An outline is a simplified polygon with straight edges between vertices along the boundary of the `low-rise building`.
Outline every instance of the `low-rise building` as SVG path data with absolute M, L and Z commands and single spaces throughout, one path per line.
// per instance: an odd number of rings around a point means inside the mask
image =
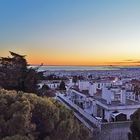
M 136 95 L 132 89 L 130 82 L 129 84 L 127 84 L 122 82 L 122 81 L 118 79 L 114 81 L 111 80 L 109 84 L 109 81 L 102 80 L 98 81 L 79 81 L 79 85 L 75 88 L 69 88 L 69 89 L 66 96 L 68 96 L 71 101 L 75 104 L 76 104 L 88 113 L 95 117 L 100 118 L 104 121 L 110 122 L 115 121 L 124 121 L 130 120 L 130 116 L 139 108 L 140 108 L 140 95 Z M 100 83 L 100 88 L 99 86 Z M 128 87 L 130 86 L 131 88 Z M 122 119 L 121 117 L 122 115 Z

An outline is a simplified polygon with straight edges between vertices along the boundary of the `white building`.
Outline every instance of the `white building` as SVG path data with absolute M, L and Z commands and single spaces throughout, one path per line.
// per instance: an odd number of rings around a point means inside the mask
M 125 85 L 123 85 L 122 81 L 115 81 L 113 84 L 111 80 L 110 84 L 107 80 L 107 82 L 103 81 L 100 83 L 100 87 L 98 86 L 99 82 L 79 81 L 79 90 L 71 89 L 70 87 L 68 94 L 70 100 L 81 107 L 87 112 L 93 116 L 102 118 L 102 120 L 105 120 L 109 122 L 112 121 L 125 121 L 129 120 L 131 115 L 139 108 L 140 108 L 140 96 L 136 96 L 133 92 L 132 90 L 125 90 L 129 88 L 127 87 L 126 89 Z

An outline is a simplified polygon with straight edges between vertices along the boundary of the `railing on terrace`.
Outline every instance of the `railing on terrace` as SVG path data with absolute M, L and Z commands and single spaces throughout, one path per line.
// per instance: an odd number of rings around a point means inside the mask
M 75 113 L 78 119 L 86 125 L 93 133 L 95 139 L 100 140 L 128 140 L 128 133 L 130 130 L 131 121 L 115 122 L 101 122 L 87 113 L 82 109 L 78 106 L 76 105 L 66 97 L 64 95 L 60 94 L 58 94 L 59 98 L 64 102 L 65 100 L 65 103 L 73 108 L 78 112 L 84 116 L 84 118 L 83 119 L 80 114 L 80 117 L 79 115 Z M 94 124 L 99 128 L 100 132 L 95 129 L 92 124 Z M 85 117 L 86 119 L 90 121 L 88 121 L 84 120 Z
M 78 106 L 68 99 L 66 98 L 68 97 L 66 97 L 62 94 L 57 95 L 60 97 L 64 100 L 69 104 L 81 114 L 92 123 L 94 123 L 92 124 L 99 128 L 100 131 L 101 129 L 101 122 L 86 112 Z
M 59 94 L 57 95 L 63 99 L 68 103 L 79 112 L 85 117 L 92 122 L 98 127 L 108 126 L 111 125 L 109 126 L 113 125 L 111 126 L 115 125 L 113 126 L 126 124 L 130 125 L 131 123 L 131 121 L 116 122 L 102 122 L 97 119 L 89 114 L 80 107 L 79 106 L 75 104 L 70 100 L 62 94 Z

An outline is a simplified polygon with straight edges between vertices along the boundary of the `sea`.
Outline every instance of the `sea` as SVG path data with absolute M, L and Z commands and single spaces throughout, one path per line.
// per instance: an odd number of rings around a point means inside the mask
M 34 68 L 38 68 L 38 71 L 88 71 L 103 70 L 140 70 L 140 66 L 135 67 L 133 66 L 31 66 Z

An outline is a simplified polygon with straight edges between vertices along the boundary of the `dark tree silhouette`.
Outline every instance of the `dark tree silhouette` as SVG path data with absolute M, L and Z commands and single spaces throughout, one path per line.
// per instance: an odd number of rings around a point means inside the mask
M 29 68 L 27 62 L 25 58 L 25 55 L 21 55 L 11 52 L 10 51 L 11 57 L 1 57 L 0 60 L 0 86 L 6 89 L 10 89 L 21 90 L 27 92 L 35 92 L 37 91 L 37 87 L 38 75 L 36 70 L 32 68 Z
M 72 81 L 75 85 L 78 81 L 78 76 L 73 76 Z
M 139 109 L 132 115 L 131 116 L 132 123 L 130 127 L 131 133 L 128 134 L 129 140 L 140 140 L 140 109 Z
M 49 86 L 44 84 L 41 89 L 38 90 L 38 95 L 40 96 L 51 97 L 55 97 L 56 95 L 56 93 L 55 95 L 56 91 L 50 88 L 49 87 Z
M 66 90 L 65 82 L 63 81 L 61 81 L 59 88 L 61 90 Z

